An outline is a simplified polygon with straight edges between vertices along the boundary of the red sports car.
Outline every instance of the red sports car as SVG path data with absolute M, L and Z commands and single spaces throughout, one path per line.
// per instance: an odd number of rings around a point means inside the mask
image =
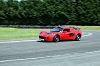
M 80 41 L 81 40 L 82 32 L 80 29 L 74 27 L 66 26 L 59 26 L 52 28 L 49 32 L 47 31 L 41 31 L 39 35 L 39 40 L 42 41 L 51 41 L 58 42 L 64 40 L 73 40 Z

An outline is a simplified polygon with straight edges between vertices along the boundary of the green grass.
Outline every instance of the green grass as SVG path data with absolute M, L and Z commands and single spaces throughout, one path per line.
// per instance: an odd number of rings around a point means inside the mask
M 0 40 L 14 39 L 23 38 L 31 38 L 38 37 L 38 36 L 40 32 L 40 30 L 32 29 L 24 29 L 10 28 L 0 28 Z
M 41 30 L 42 29 L 25 29 L 11 28 L 0 28 L 0 40 L 4 40 L 13 39 L 26 38 L 37 38 Z M 100 30 L 100 26 L 76 26 L 74 27 L 81 28 L 83 30 Z
M 100 26 L 76 26 L 77 28 L 81 28 L 83 30 L 100 30 Z

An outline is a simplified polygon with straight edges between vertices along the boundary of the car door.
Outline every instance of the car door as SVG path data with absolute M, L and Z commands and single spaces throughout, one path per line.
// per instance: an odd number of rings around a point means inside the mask
M 69 40 L 70 38 L 70 29 L 64 29 L 62 33 L 61 39 L 64 40 Z

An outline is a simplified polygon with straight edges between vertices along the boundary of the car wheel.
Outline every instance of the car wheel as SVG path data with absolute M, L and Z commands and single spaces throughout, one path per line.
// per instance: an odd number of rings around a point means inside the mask
M 57 35 L 55 35 L 53 41 L 55 42 L 59 42 L 60 41 L 60 37 Z
M 81 39 L 81 35 L 79 34 L 77 34 L 75 39 L 76 41 L 80 41 Z

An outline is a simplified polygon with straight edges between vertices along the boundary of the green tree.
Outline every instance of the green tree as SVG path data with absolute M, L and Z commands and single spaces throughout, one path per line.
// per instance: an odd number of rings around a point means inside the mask
M 10 0 L 6 1 L 2 0 L 0 2 L 0 24 L 14 25 L 18 24 L 19 25 L 25 25 L 23 24 L 28 25 L 55 25 L 60 24 L 65 25 L 63 24 L 70 25 L 100 25 L 100 1 L 98 0 L 74 0 L 76 1 L 72 0 L 21 0 L 20 2 L 15 0 Z
M 5 22 L 7 17 L 6 16 L 6 11 L 5 13 L 6 7 L 6 3 L 2 0 L 0 2 L 0 24 L 4 24 L 4 22 Z
M 9 25 L 17 24 L 18 22 L 18 16 L 19 16 L 18 12 L 19 8 L 18 3 L 19 5 L 18 1 L 11 0 L 7 0 L 9 1 L 5 3 L 7 3 L 7 9 L 5 10 L 8 22 Z
M 78 24 L 81 25 L 98 25 L 98 21 L 99 21 L 97 14 L 98 16 L 100 9 L 99 10 L 100 6 L 99 2 L 100 4 L 99 0 L 81 0 L 79 1 L 78 2 L 78 7 L 77 5 L 78 15 Z

